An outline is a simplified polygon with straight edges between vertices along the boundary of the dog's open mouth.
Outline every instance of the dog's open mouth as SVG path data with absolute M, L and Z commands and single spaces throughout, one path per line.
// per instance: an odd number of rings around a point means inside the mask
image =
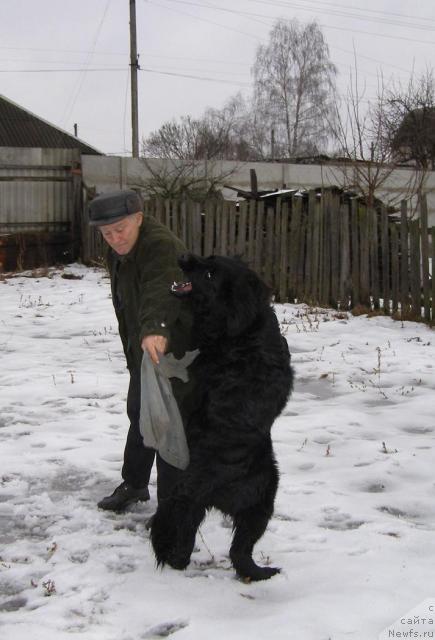
M 192 290 L 192 285 L 190 281 L 185 281 L 187 282 L 174 282 L 171 287 L 171 291 L 176 295 L 180 296 L 189 294 Z

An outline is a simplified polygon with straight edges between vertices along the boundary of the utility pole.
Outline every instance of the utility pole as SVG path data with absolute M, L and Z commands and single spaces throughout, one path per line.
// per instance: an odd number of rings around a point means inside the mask
M 132 156 L 136 158 L 139 157 L 139 138 L 138 115 L 138 91 L 137 72 L 139 68 L 137 50 L 136 23 L 136 4 L 135 0 L 129 0 L 130 8 L 130 56 L 131 78 L 131 106 L 132 128 Z

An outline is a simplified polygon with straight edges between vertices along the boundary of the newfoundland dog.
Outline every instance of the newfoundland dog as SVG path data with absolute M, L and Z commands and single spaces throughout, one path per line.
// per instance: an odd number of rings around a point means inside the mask
M 158 566 L 167 564 L 176 569 L 184 569 L 189 564 L 197 530 L 208 509 L 214 507 L 233 518 L 233 538 L 230 550 L 230 558 L 238 576 L 249 581 L 265 580 L 279 572 L 279 568 L 257 566 L 252 557 L 253 547 L 263 534 L 272 515 L 278 483 L 278 472 L 271 440 L 271 426 L 283 409 L 291 392 L 293 375 L 286 340 L 281 336 L 278 322 L 271 304 L 270 290 L 254 272 L 238 259 L 215 256 L 204 258 L 188 255 L 180 258 L 179 262 L 187 281 L 174 284 L 172 290 L 178 296 L 191 295 L 195 334 L 198 340 L 200 353 L 189 369 L 197 381 L 197 408 L 185 429 L 190 452 L 190 464 L 182 474 L 170 497 L 159 505 L 151 526 L 151 539 Z

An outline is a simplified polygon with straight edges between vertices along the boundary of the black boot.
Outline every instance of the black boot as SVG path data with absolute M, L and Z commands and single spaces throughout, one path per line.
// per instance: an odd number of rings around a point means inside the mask
M 97 504 L 100 509 L 109 510 L 117 512 L 121 512 L 130 504 L 140 501 L 144 502 L 150 500 L 150 495 L 147 487 L 138 489 L 136 489 L 124 482 L 120 485 L 119 485 L 111 495 L 104 498 Z

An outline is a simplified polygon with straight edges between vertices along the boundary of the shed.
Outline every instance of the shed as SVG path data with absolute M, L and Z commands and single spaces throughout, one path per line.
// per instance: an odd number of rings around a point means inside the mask
M 5 97 L 0 95 L 0 272 L 73 260 L 78 254 L 82 200 L 81 155 L 103 155 L 100 151 L 85 142 L 43 119 Z

